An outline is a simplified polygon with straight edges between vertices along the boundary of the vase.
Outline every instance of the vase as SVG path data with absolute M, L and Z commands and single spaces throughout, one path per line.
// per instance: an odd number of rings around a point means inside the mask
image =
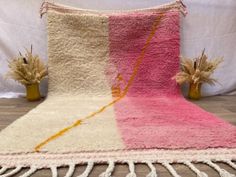
M 39 84 L 37 83 L 33 84 L 26 85 L 26 97 L 28 101 L 36 101 L 41 99 L 40 91 L 39 90 Z
M 188 96 L 190 99 L 197 100 L 201 98 L 201 83 L 190 83 L 189 88 Z

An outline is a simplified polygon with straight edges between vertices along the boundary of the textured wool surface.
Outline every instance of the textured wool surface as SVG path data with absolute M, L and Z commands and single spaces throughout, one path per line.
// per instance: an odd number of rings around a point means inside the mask
M 60 154 L 72 154 L 78 163 L 86 162 L 82 158 L 93 159 L 107 159 L 121 161 L 132 159 L 136 162 L 143 161 L 142 156 L 152 161 L 161 160 L 166 156 L 172 163 L 176 158 L 176 154 L 191 161 L 202 159 L 205 155 L 209 154 L 209 161 L 217 157 L 222 158 L 222 151 L 230 161 L 235 158 L 236 136 L 236 128 L 226 122 L 190 103 L 183 98 L 176 83 L 171 79 L 179 69 L 180 11 L 176 3 L 170 7 L 118 13 L 101 13 L 76 9 L 60 8 L 54 5 L 47 13 L 48 41 L 49 65 L 49 92 L 48 97 L 44 102 L 9 126 L 0 133 L 0 153 L 3 159 L 14 153 L 22 154 L 27 153 L 30 161 L 21 160 L 20 156 L 13 157 L 17 162 L 29 165 L 39 155 L 37 162 L 42 166 L 47 166 L 50 161 L 43 164 L 40 154 L 42 152 L 42 158 L 52 158 L 53 154 L 57 154 L 54 158 L 59 158 Z M 191 154 L 199 153 L 199 159 Z M 9 163 L 3 160 L 0 163 Z M 66 155 L 62 158 L 69 158 Z M 160 154 L 161 158 L 156 154 Z M 68 161 L 60 163 L 64 164 Z
M 123 140 L 127 148 L 191 148 L 226 147 L 235 147 L 236 143 L 236 128 L 232 126 L 186 101 L 182 96 L 176 83 L 171 79 L 179 69 L 179 12 L 171 12 L 165 14 L 147 51 L 139 70 L 135 80 L 126 97 L 115 105 L 116 118 Z M 157 14 L 153 13 L 154 14 L 116 15 L 109 17 L 110 54 L 111 62 L 115 64 L 119 73 L 122 73 L 124 80 L 128 80 L 133 70 L 133 66 L 151 30 L 151 25 Z

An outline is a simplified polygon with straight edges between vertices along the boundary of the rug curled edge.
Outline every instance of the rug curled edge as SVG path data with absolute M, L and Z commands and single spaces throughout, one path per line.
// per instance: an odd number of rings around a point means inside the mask
M 6 154 L 0 154 L 0 176 L 3 177 L 11 176 L 21 171 L 22 168 L 30 168 L 20 177 L 26 177 L 30 176 L 39 169 L 50 169 L 53 177 L 57 176 L 57 168 L 62 167 L 68 167 L 68 171 L 65 177 L 71 177 L 75 171 L 76 165 L 85 164 L 87 166 L 83 173 L 78 177 L 88 177 L 95 164 L 108 164 L 107 169 L 98 177 L 111 177 L 111 175 L 114 170 L 116 164 L 127 164 L 129 168 L 129 173 L 132 177 L 136 176 L 135 171 L 135 164 L 138 163 L 146 164 L 149 168 L 150 172 L 146 177 L 156 177 L 158 173 L 155 168 L 154 163 L 160 164 L 164 167 L 175 177 L 180 177 L 180 176 L 173 167 L 172 164 L 183 164 L 193 171 L 199 177 L 207 177 L 207 174 L 199 170 L 193 163 L 203 163 L 209 166 L 218 172 L 221 177 L 236 177 L 215 163 L 218 162 L 225 163 L 235 169 L 236 169 L 236 149 L 214 148 L 203 150 L 166 150 L 162 149 L 136 150 L 117 151 L 101 152 L 79 152 L 57 153 L 28 153 Z

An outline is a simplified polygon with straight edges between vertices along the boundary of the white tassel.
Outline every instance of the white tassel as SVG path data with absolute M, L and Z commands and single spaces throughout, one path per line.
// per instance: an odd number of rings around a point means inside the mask
M 128 177 L 136 177 L 135 171 L 135 167 L 133 162 L 132 161 L 128 161 L 128 164 L 130 173 L 125 176 Z
M 208 175 L 206 173 L 202 172 L 195 167 L 192 163 L 188 161 L 184 161 L 183 163 L 187 166 L 194 172 L 196 173 L 198 177 L 208 177 Z
M 65 176 L 66 177 L 71 177 L 73 175 L 75 168 L 75 164 L 70 164 L 69 167 L 68 171 Z
M 82 174 L 77 177 L 88 177 L 88 176 L 92 170 L 93 166 L 94 166 L 94 162 L 93 161 L 89 161 L 85 170 Z
M 207 164 L 216 170 L 220 175 L 222 177 L 236 177 L 235 175 L 228 172 L 224 169 L 221 168 L 217 165 L 210 161 L 205 161 L 203 162 Z
M 22 177 L 28 177 L 33 174 L 33 173 L 37 171 L 37 168 L 34 166 L 32 166 L 27 172 L 22 175 L 19 176 Z
M 153 164 L 149 161 L 147 162 L 146 162 L 151 171 L 146 177 L 157 177 L 158 176 L 156 170 L 156 169 Z
M 0 175 L 5 172 L 8 168 L 6 167 L 2 167 L 0 170 Z
M 115 166 L 113 161 L 109 161 L 108 167 L 107 167 L 106 171 L 100 174 L 99 177 L 111 177 L 111 175 L 113 171 Z
M 177 174 L 176 170 L 167 162 L 163 162 L 162 165 L 168 170 L 169 170 L 170 173 L 175 177 L 181 177 L 181 176 Z
M 19 172 L 22 168 L 22 166 L 19 166 L 17 167 L 8 173 L 1 175 L 0 176 L 1 177 L 9 177 Z
M 58 176 L 57 173 L 57 167 L 55 166 L 51 166 L 50 168 L 52 173 L 52 177 L 57 177 Z
M 225 160 L 227 161 L 223 161 L 233 168 L 236 169 L 236 164 L 229 160 Z

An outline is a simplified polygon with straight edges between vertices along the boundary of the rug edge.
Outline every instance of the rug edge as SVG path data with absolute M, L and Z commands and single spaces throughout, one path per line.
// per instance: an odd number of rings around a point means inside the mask
M 147 175 L 155 175 L 153 177 L 157 174 L 154 163 L 158 163 L 165 167 L 174 177 L 179 177 L 176 171 L 172 166 L 173 163 L 178 164 L 182 164 L 186 166 L 194 172 L 200 177 L 207 177 L 203 175 L 201 176 L 200 175 L 205 173 L 195 167 L 194 163 L 203 163 L 209 166 L 215 170 L 220 174 L 224 174 L 230 177 L 236 177 L 227 171 L 216 164 L 216 162 L 221 162 L 225 163 L 235 169 L 236 169 L 236 163 L 232 162 L 236 160 L 236 148 L 231 149 L 221 148 L 216 149 L 212 148 L 211 149 L 201 150 L 166 150 L 162 149 L 138 150 L 133 150 L 102 152 L 86 152 L 81 153 L 77 152 L 65 153 L 30 153 L 8 154 L 0 154 L 0 166 L 2 167 L 0 170 L 0 175 L 4 174 L 4 175 L 8 176 L 19 172 L 22 168 L 29 167 L 29 170 L 24 173 L 23 177 L 29 176 L 33 173 L 40 169 L 46 168 L 51 170 L 53 176 L 57 175 L 57 168 L 62 167 L 68 167 L 68 171 L 66 177 L 72 176 L 75 169 L 76 165 L 85 164 L 87 165 L 86 170 L 78 177 L 87 177 L 92 170 L 95 164 L 108 164 L 106 171 L 102 173 L 103 177 L 110 177 L 114 169 L 116 164 L 127 164 L 129 168 L 130 172 L 129 174 L 135 174 L 135 163 L 141 163 L 146 164 L 150 169 L 150 173 Z M 13 168 L 9 173 L 8 169 L 12 169 Z M 8 172 L 5 174 L 3 173 Z

